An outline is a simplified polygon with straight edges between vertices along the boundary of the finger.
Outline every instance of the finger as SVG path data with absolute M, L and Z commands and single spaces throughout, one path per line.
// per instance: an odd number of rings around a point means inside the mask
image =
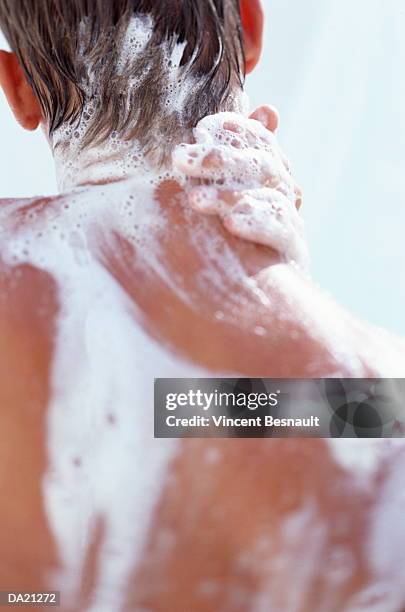
M 240 191 L 231 193 L 239 193 L 249 195 L 258 200 L 266 201 L 269 203 L 274 203 L 276 202 L 283 207 L 294 205 L 297 211 L 299 210 L 302 204 L 302 192 L 298 185 L 294 185 L 294 197 L 292 200 L 281 185 L 276 189 L 268 188 L 264 188 Z
M 260 146 L 267 149 L 270 147 L 277 147 L 277 142 L 273 133 L 267 129 L 263 123 L 236 113 L 231 113 L 220 113 L 204 117 L 193 130 L 195 141 L 200 144 L 228 144 L 237 148 L 244 148 Z M 275 113 L 270 118 L 271 112 L 266 111 L 264 121 L 272 126 L 275 124 Z
M 224 212 L 226 213 L 228 208 L 238 203 L 243 196 L 243 192 L 238 191 L 207 186 L 195 187 L 189 193 L 189 201 L 192 208 L 201 212 L 204 212 L 208 214 L 214 214 Z
M 280 121 L 278 110 L 271 106 L 266 105 L 258 108 L 250 115 L 250 119 L 253 119 L 260 122 L 266 129 L 274 133 L 278 128 Z M 280 149 L 279 153 L 286 168 L 287 172 L 291 174 L 291 165 L 289 160 Z
M 301 229 L 292 217 L 280 215 L 273 207 L 260 200 L 249 198 L 230 209 L 228 213 L 223 219 L 226 229 L 233 235 L 245 240 L 269 247 L 277 251 L 289 263 L 293 263 L 302 269 L 307 269 L 309 262 L 308 250 Z
M 268 189 L 262 189 L 241 191 L 239 197 L 231 211 L 229 206 L 226 211 L 238 214 L 240 212 L 255 211 L 263 224 L 262 230 L 266 232 L 265 221 L 270 224 L 274 222 L 282 225 L 284 229 L 289 232 L 304 235 L 304 223 L 293 203 L 277 189 L 266 188 Z
M 307 270 L 309 263 L 308 251 L 305 239 L 304 224 L 292 203 L 277 190 L 268 188 L 240 191 L 204 186 L 193 188 L 189 193 L 189 201 L 192 208 L 203 214 L 217 215 L 223 220 L 225 228 L 233 235 L 244 240 L 269 247 L 278 252 L 289 263 L 295 263 L 300 269 Z
M 195 142 L 199 144 L 212 145 L 222 145 L 227 144 L 232 147 L 241 149 L 252 148 L 261 148 L 266 151 L 274 153 L 276 150 L 283 163 L 287 172 L 291 175 L 291 166 L 289 160 L 282 152 L 272 131 L 277 128 L 279 121 L 278 112 L 270 106 L 261 106 L 249 118 L 233 113 L 220 113 L 203 118 L 194 130 Z
M 190 177 L 214 181 L 226 181 L 232 185 L 238 186 L 242 184 L 247 188 L 252 188 L 262 186 L 266 187 L 283 188 L 289 195 L 293 196 L 295 184 L 292 178 L 288 173 L 279 157 L 270 153 L 259 150 L 250 149 L 242 151 L 225 146 L 210 146 L 198 145 L 181 145 L 174 150 L 172 158 L 174 168 Z
M 202 213 L 211 215 L 217 214 L 223 217 L 229 214 L 231 207 L 236 207 L 243 204 L 250 204 L 253 200 L 258 206 L 258 202 L 269 209 L 269 214 L 275 215 L 285 223 L 285 218 L 289 218 L 299 233 L 303 234 L 303 223 L 292 203 L 278 190 L 269 188 L 265 188 L 248 190 L 233 190 L 219 187 L 209 186 L 199 186 L 191 189 L 188 193 L 189 205 L 195 210 Z
M 274 133 L 277 129 L 279 125 L 279 114 L 277 110 L 273 107 L 268 105 L 263 105 L 255 110 L 250 116 L 250 120 L 251 119 L 258 121 L 268 130 Z
M 192 188 L 188 193 L 189 205 L 195 210 L 202 213 L 211 215 L 216 214 L 222 216 L 227 214 L 229 208 L 239 202 L 243 196 L 244 192 L 226 189 L 219 189 L 215 187 L 205 186 Z

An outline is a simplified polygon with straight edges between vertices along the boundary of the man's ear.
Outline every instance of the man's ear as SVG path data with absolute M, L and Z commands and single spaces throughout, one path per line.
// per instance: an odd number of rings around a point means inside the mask
M 18 122 L 27 130 L 36 130 L 42 119 L 42 115 L 40 106 L 31 87 L 28 82 L 25 75 L 15 54 L 0 50 L 0 84 L 6 96 L 10 106 Z
M 264 12 L 261 0 L 241 0 L 240 4 L 241 8 L 242 21 L 244 32 L 244 43 L 246 62 L 246 70 L 248 74 L 255 68 L 261 56 L 263 41 L 264 17 Z

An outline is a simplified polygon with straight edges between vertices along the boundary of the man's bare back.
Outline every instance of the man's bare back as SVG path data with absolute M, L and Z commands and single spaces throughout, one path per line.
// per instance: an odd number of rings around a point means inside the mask
M 123 610 L 270 610 L 323 610 L 326 598 L 333 610 L 350 609 L 354 601 L 385 578 L 383 567 L 377 580 L 366 551 L 376 541 L 376 513 L 403 457 L 402 447 L 365 442 L 374 462 L 364 471 L 348 471 L 331 445 L 323 441 L 185 441 L 179 444 L 151 439 L 153 377 L 221 375 L 303 377 L 381 375 L 373 343 L 393 351 L 394 342 L 381 333 L 380 338 L 342 311 L 276 251 L 233 237 L 215 216 L 205 217 L 190 208 L 188 192 L 175 180 L 164 179 L 155 186 L 153 201 L 143 193 L 136 179 L 81 187 L 52 200 L 2 203 L 2 250 L 0 332 L 3 351 L 0 372 L 3 413 L 1 439 L 4 490 L 1 575 L 8 588 L 37 590 L 61 586 L 65 603 L 73 596 L 73 609 L 105 609 L 120 596 Z M 299 597 L 291 587 L 291 575 L 299 576 Z M 318 312 L 328 313 L 333 329 L 320 320 Z M 402 601 L 399 589 L 391 595 Z
M 0 203 L 0 481 L 2 497 L 0 512 L 0 590 L 61 590 L 62 611 L 151 612 L 312 612 L 369 611 L 398 612 L 403 606 L 402 486 L 403 446 L 365 440 L 360 448 L 349 441 L 293 440 L 159 440 L 153 438 L 153 382 L 155 377 L 254 376 L 395 376 L 403 373 L 403 342 L 354 320 L 308 279 L 305 236 L 296 209 L 301 197 L 273 135 L 256 121 L 274 131 L 279 119 L 274 111 L 263 109 L 249 121 L 244 116 L 243 78 L 260 60 L 264 18 L 260 0 L 97 0 L 43 0 L 0 0 L 0 24 L 12 51 L 0 51 L 0 82 L 18 122 L 30 131 L 42 124 L 55 157 L 61 196 Z M 211 115 L 219 109 L 237 111 L 237 116 Z M 171 156 L 174 145 L 187 142 Z

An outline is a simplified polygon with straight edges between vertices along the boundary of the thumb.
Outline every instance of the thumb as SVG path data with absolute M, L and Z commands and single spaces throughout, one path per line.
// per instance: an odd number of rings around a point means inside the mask
M 250 115 L 250 119 L 254 119 L 258 121 L 263 124 L 265 128 L 274 133 L 277 129 L 279 124 L 279 115 L 277 110 L 271 106 L 265 105 L 258 108 Z

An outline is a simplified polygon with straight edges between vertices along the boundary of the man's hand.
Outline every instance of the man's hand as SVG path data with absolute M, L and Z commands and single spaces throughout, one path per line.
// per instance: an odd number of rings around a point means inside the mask
M 297 211 L 301 203 L 301 193 L 290 173 L 288 163 L 281 152 L 272 130 L 277 124 L 274 111 L 267 107 L 260 107 L 249 119 L 233 113 L 222 113 L 204 118 L 194 130 L 195 144 L 181 145 L 174 150 L 173 159 L 174 167 L 187 176 L 200 182 L 189 189 L 189 201 L 192 208 L 205 214 L 219 215 L 228 231 L 232 234 L 243 239 L 270 247 L 279 253 L 287 263 L 291 263 L 304 270 L 308 268 L 309 259 L 302 220 Z

